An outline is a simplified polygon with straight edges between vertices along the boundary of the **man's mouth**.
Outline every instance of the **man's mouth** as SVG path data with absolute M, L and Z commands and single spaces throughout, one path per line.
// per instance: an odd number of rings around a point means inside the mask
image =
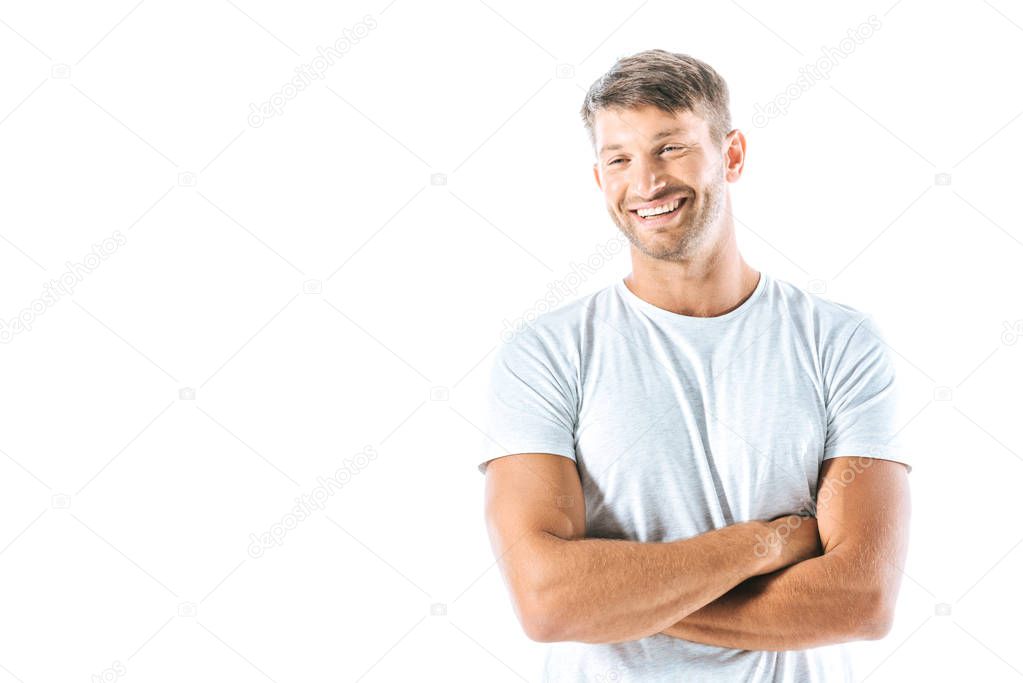
M 653 225 L 657 225 L 668 222 L 678 215 L 686 204 L 687 198 L 682 197 L 657 206 L 644 209 L 629 211 L 634 215 L 642 222 Z

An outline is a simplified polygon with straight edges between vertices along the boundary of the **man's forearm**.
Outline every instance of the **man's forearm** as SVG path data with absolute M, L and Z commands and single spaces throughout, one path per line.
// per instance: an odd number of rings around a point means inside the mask
M 826 461 L 821 470 L 816 509 L 824 554 L 749 580 L 670 627 L 664 634 L 720 647 L 755 650 L 790 650 L 817 647 L 846 641 L 882 638 L 890 629 L 907 550 L 910 503 L 905 471 L 900 463 L 845 456 Z
M 875 637 L 885 628 L 877 610 L 878 595 L 867 583 L 854 577 L 870 575 L 868 567 L 851 568 L 846 558 L 836 553 L 809 559 L 773 572 L 751 578 L 662 632 L 666 635 L 716 646 L 752 650 L 795 650 Z
M 597 643 L 625 642 L 656 634 L 719 597 L 749 577 L 771 571 L 813 554 L 807 540 L 812 533 L 812 544 L 816 544 L 816 526 L 803 537 L 790 536 L 782 546 L 764 544 L 775 528 L 772 522 L 751 522 L 736 524 L 682 540 L 663 543 L 645 543 L 621 540 L 588 538 L 567 540 L 548 535 L 530 548 L 542 566 L 528 602 L 528 615 L 540 640 Z

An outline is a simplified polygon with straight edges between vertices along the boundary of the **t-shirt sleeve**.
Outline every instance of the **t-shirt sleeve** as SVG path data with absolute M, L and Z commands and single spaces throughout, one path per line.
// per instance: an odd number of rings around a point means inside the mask
M 533 328 L 527 327 L 499 347 L 491 367 L 489 388 L 486 397 L 486 421 L 483 453 L 478 462 L 478 470 L 484 474 L 488 460 L 508 455 L 523 453 L 550 453 L 576 460 L 574 437 L 577 413 L 575 374 L 563 353 L 543 342 Z
M 901 385 L 897 379 L 891 349 L 884 342 L 882 332 L 871 316 L 867 315 L 855 328 L 845 347 L 835 359 L 833 365 L 826 374 L 826 395 L 827 435 L 822 459 L 843 456 L 858 456 L 897 461 L 906 465 L 909 472 L 913 468 L 913 455 L 900 431 L 909 421 Z

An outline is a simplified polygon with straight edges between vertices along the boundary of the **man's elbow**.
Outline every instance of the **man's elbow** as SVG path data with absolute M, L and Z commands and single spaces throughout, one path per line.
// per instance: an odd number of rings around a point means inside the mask
M 535 596 L 522 596 L 517 601 L 517 610 L 520 623 L 526 636 L 534 642 L 545 643 L 558 642 L 562 640 L 560 627 L 553 610 Z
M 831 615 L 826 626 L 806 633 L 805 638 L 783 642 L 784 647 L 768 648 L 783 650 L 811 648 L 858 641 L 880 640 L 886 637 L 891 630 L 893 622 L 893 608 L 889 601 L 879 594 L 857 593 L 853 605 L 847 605 Z
M 533 610 L 522 609 L 519 620 L 528 639 L 541 643 L 574 642 L 589 644 L 613 644 L 631 641 L 655 634 L 654 631 L 637 635 L 623 631 L 615 625 L 594 620 L 592 616 L 583 616 L 573 609 L 567 612 L 558 610 L 547 606 Z M 576 614 L 574 618 L 567 615 Z
M 557 636 L 554 630 L 541 622 L 532 622 L 524 625 L 524 631 L 527 637 L 531 640 L 538 643 L 549 643 L 560 642 L 561 638 Z
M 571 641 L 592 644 L 599 644 L 623 642 L 634 638 L 621 638 L 615 639 L 604 632 L 603 626 L 594 622 L 582 614 L 579 606 L 572 607 L 562 600 L 555 601 L 554 596 L 549 593 L 538 593 L 531 598 L 523 596 L 518 599 L 516 610 L 524 633 L 531 640 L 541 643 L 550 643 Z
M 560 612 L 555 606 L 557 591 L 552 588 L 557 582 L 552 580 L 550 573 L 540 560 L 540 553 L 535 553 L 528 565 L 518 565 L 512 573 L 511 589 L 513 605 L 516 616 L 525 635 L 534 642 L 549 643 L 562 640 Z
M 886 637 L 890 632 L 894 623 L 895 601 L 895 594 L 885 591 L 878 591 L 864 601 L 864 611 L 860 621 L 859 638 L 865 640 L 880 640 Z

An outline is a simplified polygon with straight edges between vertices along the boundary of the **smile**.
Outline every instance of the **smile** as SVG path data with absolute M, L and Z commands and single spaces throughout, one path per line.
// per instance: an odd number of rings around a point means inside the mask
M 633 210 L 629 212 L 638 217 L 640 221 L 653 225 L 657 225 L 668 222 L 678 215 L 687 202 L 687 198 L 679 198 L 665 204 L 647 209 Z

